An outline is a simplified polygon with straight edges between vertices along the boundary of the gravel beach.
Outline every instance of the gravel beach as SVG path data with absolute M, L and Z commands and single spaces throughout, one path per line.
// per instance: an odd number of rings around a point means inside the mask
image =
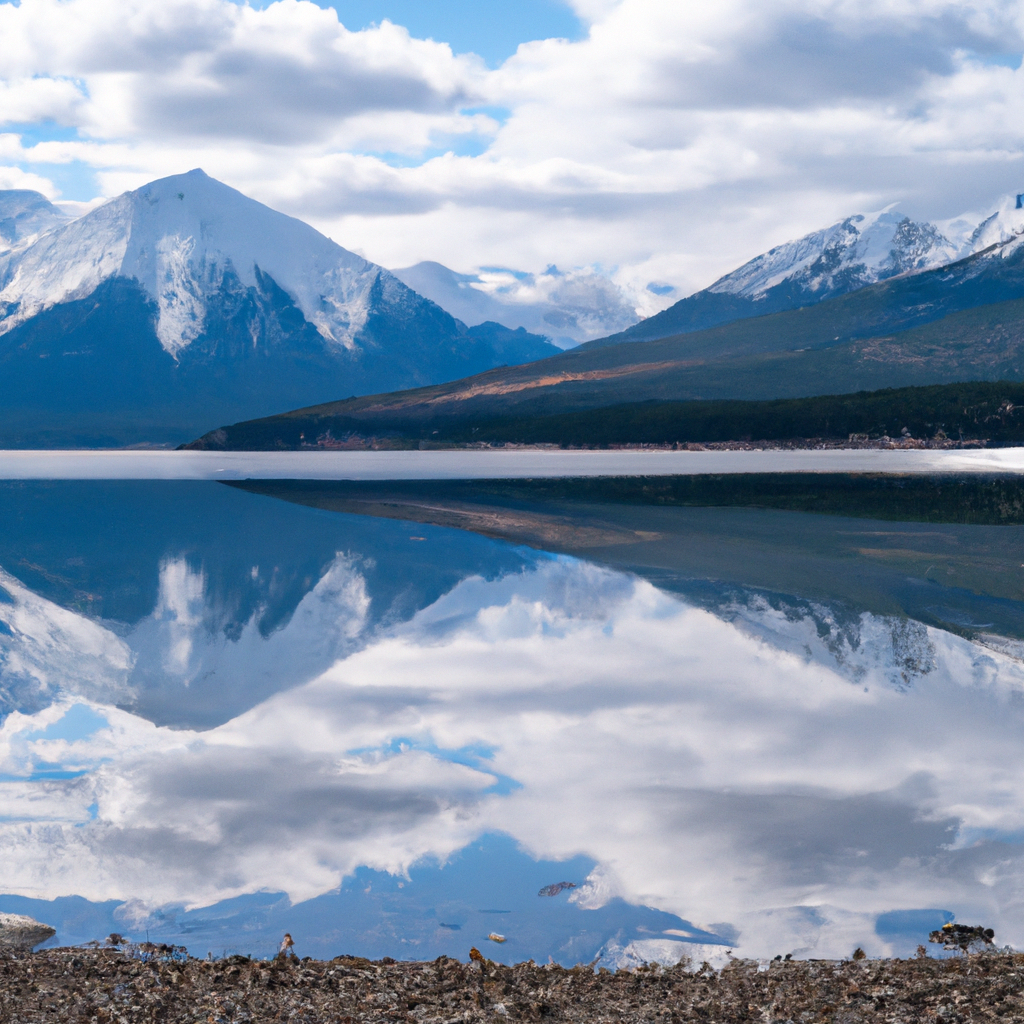
M 370 961 L 345 955 L 330 961 L 230 958 L 211 961 L 188 959 L 164 947 L 134 947 L 128 950 L 67 948 L 0 957 L 0 1021 L 21 1024 L 40 1022 L 303 1022 L 466 1022 L 499 1021 L 644 1022 L 707 1021 L 819 1022 L 1018 1021 L 1024 1019 L 1024 953 L 987 953 L 942 959 L 757 962 L 736 960 L 719 972 L 695 965 L 611 972 L 528 963 L 508 967 L 483 960 L 466 964 L 444 956 L 433 962 Z

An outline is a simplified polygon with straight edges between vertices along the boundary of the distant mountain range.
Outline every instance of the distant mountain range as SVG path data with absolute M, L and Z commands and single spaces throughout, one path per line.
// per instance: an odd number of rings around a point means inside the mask
M 332 417 L 365 435 L 394 428 L 417 432 L 430 422 L 550 415 L 623 403 L 655 400 L 770 399 L 841 394 L 887 388 L 981 380 L 1024 380 L 1024 235 L 1007 232 L 1004 223 L 990 220 L 985 230 L 997 239 L 967 257 L 926 270 L 899 274 L 809 305 L 755 317 L 743 317 L 708 329 L 631 343 L 593 342 L 535 364 L 499 369 L 443 385 L 328 404 L 303 413 L 308 417 Z M 216 448 L 221 442 L 211 434 L 203 444 Z M 988 240 L 983 234 L 967 242 L 976 247 Z
M 607 276 L 586 269 L 563 272 L 553 265 L 539 275 L 495 266 L 473 274 L 458 273 L 432 260 L 392 271 L 401 281 L 468 324 L 490 321 L 549 337 L 559 348 L 564 349 L 623 330 L 637 321 L 636 303 Z
M 856 214 L 761 254 L 702 290 L 637 323 L 636 311 L 623 291 L 606 278 L 596 275 L 562 274 L 553 267 L 539 276 L 494 267 L 476 274 L 461 274 L 431 261 L 393 272 L 404 282 L 469 324 L 487 319 L 548 335 L 561 349 L 588 342 L 597 345 L 650 340 L 707 329 L 725 323 L 811 305 L 898 276 L 944 266 L 1011 238 L 1024 229 L 1024 212 L 1016 209 L 1014 197 L 1009 197 L 986 217 L 967 216 L 937 224 L 914 221 L 892 206 L 873 213 Z
M 72 221 L 35 192 L 0 192 L 0 446 L 128 444 L 185 440 L 224 418 L 246 418 L 335 397 L 440 382 L 500 365 L 541 358 L 559 351 L 543 338 L 489 322 L 470 328 L 378 266 L 346 250 L 302 222 L 275 212 L 197 170 L 152 182 Z
M 30 190 L 0 190 L 0 255 L 28 245 L 42 234 L 67 222 L 68 217 L 41 194 Z
M 853 215 L 829 227 L 774 248 L 741 266 L 705 289 L 683 299 L 666 310 L 595 343 L 602 344 L 649 340 L 708 329 L 729 322 L 812 305 L 891 278 L 944 266 L 998 244 L 1006 242 L 1024 230 L 1024 211 L 1017 209 L 1014 198 L 1008 197 L 995 211 L 980 220 L 965 217 L 939 224 L 915 222 L 891 207 L 877 213 Z
M 589 273 L 461 275 L 431 262 L 392 273 L 348 251 L 303 223 L 267 208 L 197 170 L 151 183 L 73 219 L 35 192 L 0 191 L 0 447 L 181 443 L 221 425 L 314 406 L 365 422 L 488 415 L 537 415 L 646 399 L 775 399 L 909 385 L 1024 378 L 1024 213 L 1009 199 L 988 216 L 934 224 L 913 221 L 892 209 L 853 217 L 758 256 L 704 290 L 627 329 L 564 352 L 522 325 L 570 325 L 578 338 L 633 316 L 621 292 Z

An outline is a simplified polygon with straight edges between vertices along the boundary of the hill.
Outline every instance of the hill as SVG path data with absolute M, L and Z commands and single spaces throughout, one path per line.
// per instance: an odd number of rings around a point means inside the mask
M 886 437 L 983 441 L 999 445 L 1024 443 L 1024 382 L 976 382 L 761 402 L 729 400 L 629 403 L 553 414 L 459 415 L 444 413 L 428 418 L 393 416 L 360 416 L 331 405 L 222 427 L 183 447 L 199 450 L 295 450 L 312 447 L 410 447 L 444 444 L 553 444 L 565 447 L 602 447 L 631 444 L 664 445 L 737 441 L 767 441 L 875 439 Z

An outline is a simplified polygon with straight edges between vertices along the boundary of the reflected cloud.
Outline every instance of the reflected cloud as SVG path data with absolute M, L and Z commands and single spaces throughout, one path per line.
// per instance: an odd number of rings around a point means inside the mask
M 11 892 L 139 901 L 135 908 L 200 907 L 263 890 L 301 901 L 322 899 L 363 870 L 384 872 L 401 884 L 429 860 L 445 864 L 482 834 L 504 833 L 534 860 L 591 859 L 587 880 L 567 898 L 580 912 L 624 902 L 658 908 L 749 955 L 846 955 L 858 944 L 874 955 L 904 949 L 908 935 L 875 927 L 880 914 L 934 906 L 995 927 L 1001 941 L 1024 942 L 1016 895 L 1024 879 L 1024 771 L 1017 756 L 1024 717 L 1024 663 L 1011 655 L 913 621 L 815 604 L 776 601 L 732 587 L 714 607 L 697 607 L 634 577 L 570 558 L 548 558 L 488 580 L 472 574 L 408 618 L 366 634 L 366 583 L 352 561 L 339 557 L 300 603 L 291 621 L 265 639 L 210 637 L 201 575 L 171 560 L 161 570 L 160 599 L 130 643 L 149 673 L 166 672 L 189 697 L 204 673 L 282 672 L 288 657 L 331 657 L 326 670 L 205 731 L 168 728 L 101 700 L 8 715 L 0 732 L 0 771 L 11 781 L 0 783 L 0 844 Z M 92 707 L 105 726 L 45 739 L 71 705 Z M 605 950 L 610 959 L 642 955 L 646 938 L 638 933 Z M 87 772 L 77 778 L 28 780 L 42 763 Z M 678 923 L 648 937 L 653 944 L 680 941 Z

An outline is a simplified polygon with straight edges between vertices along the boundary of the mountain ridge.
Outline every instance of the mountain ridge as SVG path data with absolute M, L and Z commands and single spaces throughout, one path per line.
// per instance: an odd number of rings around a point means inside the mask
M 852 215 L 832 225 L 772 248 L 665 310 L 621 332 L 586 343 L 594 347 L 624 342 L 643 341 L 704 330 L 731 322 L 813 305 L 886 280 L 945 267 L 1016 238 L 1024 229 L 1024 215 L 1008 196 L 994 212 L 976 222 L 972 216 L 941 223 L 915 222 L 891 206 L 875 213 Z

